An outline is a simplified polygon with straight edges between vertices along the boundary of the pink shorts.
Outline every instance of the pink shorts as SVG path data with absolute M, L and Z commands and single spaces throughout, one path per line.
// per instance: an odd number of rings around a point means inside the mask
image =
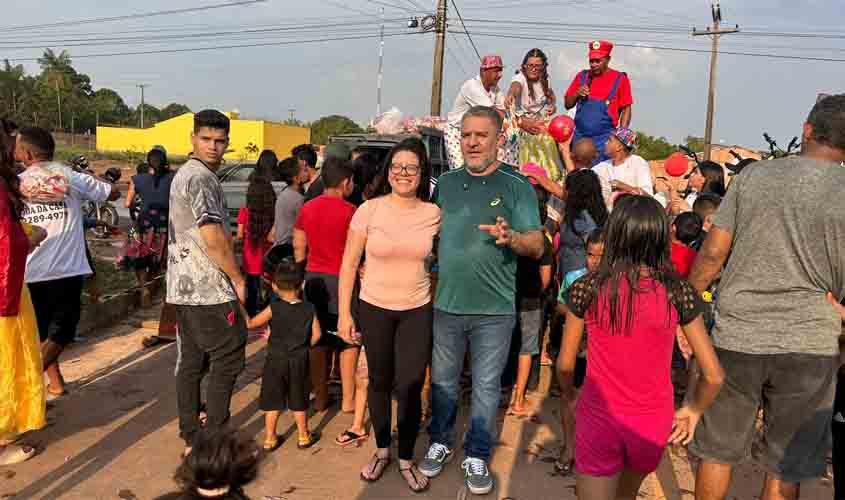
M 673 418 L 673 411 L 662 411 L 641 415 L 628 415 L 610 414 L 606 408 L 595 408 L 588 404 L 583 404 L 579 401 L 576 412 L 576 437 L 575 441 L 576 461 L 576 468 L 579 474 L 602 477 L 616 474 L 626 469 L 646 474 L 656 471 L 671 433 Z

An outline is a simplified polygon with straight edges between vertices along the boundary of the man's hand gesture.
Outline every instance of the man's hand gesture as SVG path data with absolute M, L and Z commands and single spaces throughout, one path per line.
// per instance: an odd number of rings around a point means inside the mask
M 479 225 L 479 229 L 487 233 L 495 238 L 495 244 L 498 246 L 510 246 L 513 240 L 514 231 L 510 227 L 507 221 L 502 216 L 497 216 L 495 224 L 485 224 Z

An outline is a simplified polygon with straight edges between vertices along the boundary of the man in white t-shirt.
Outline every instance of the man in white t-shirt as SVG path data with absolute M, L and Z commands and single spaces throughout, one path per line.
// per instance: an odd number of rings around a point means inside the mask
M 609 159 L 593 167 L 593 171 L 598 175 L 602 185 L 602 193 L 609 210 L 613 208 L 613 201 L 618 195 L 623 193 L 654 196 L 654 192 L 650 166 L 647 161 L 633 152 L 636 147 L 637 134 L 628 128 L 619 127 L 611 134 L 605 146 L 605 153 Z
M 42 346 L 43 364 L 49 380 L 48 399 L 65 394 L 64 381 L 59 369 L 58 359 L 64 348 L 74 340 L 80 316 L 83 278 L 93 273 L 86 256 L 81 203 L 84 199 L 99 203 L 119 198 L 119 192 L 113 189 L 111 184 L 101 181 L 90 175 L 79 173 L 64 165 L 53 161 L 55 143 L 49 131 L 34 127 L 24 127 L 17 134 L 15 157 L 26 168 L 19 176 L 22 186 L 31 186 L 38 178 L 40 186 L 57 188 L 45 196 L 45 190 L 22 189 L 25 196 L 25 207 L 22 214 L 23 221 L 46 230 L 47 236 L 43 243 L 28 256 L 25 274 L 36 315 Z
M 461 148 L 461 122 L 465 113 L 473 106 L 486 106 L 495 108 L 504 114 L 504 95 L 497 86 L 503 72 L 503 65 L 501 57 L 497 55 L 486 55 L 482 58 L 479 75 L 464 82 L 456 98 L 452 109 L 448 115 L 448 123 L 445 130 L 446 134 L 446 142 L 450 169 L 461 168 L 464 164 Z

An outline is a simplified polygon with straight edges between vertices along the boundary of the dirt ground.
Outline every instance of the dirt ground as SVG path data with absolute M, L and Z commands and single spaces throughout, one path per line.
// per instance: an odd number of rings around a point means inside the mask
M 177 437 L 176 400 L 173 372 L 177 350 L 172 344 L 144 350 L 139 341 L 151 331 L 140 328 L 142 320 L 157 319 L 158 309 L 140 312 L 74 346 L 61 358 L 71 394 L 50 406 L 47 429 L 27 435 L 25 441 L 37 445 L 41 454 L 23 465 L 0 468 L 0 498 L 29 499 L 150 499 L 175 489 L 171 477 L 179 462 L 182 445 Z M 286 414 L 279 423 L 285 444 L 263 462 L 259 478 L 246 490 L 256 500 L 341 499 L 393 499 L 414 497 L 436 499 L 472 498 L 463 488 L 459 454 L 424 495 L 413 495 L 400 477 L 394 463 L 379 483 L 367 484 L 360 480 L 357 472 L 374 451 L 374 438 L 357 448 L 339 448 L 332 441 L 352 420 L 336 407 L 310 416 L 311 425 L 322 432 L 324 440 L 308 451 L 296 450 L 295 425 Z M 496 489 L 487 499 L 575 499 L 575 479 L 555 476 L 552 465 L 559 449 L 558 400 L 536 394 L 531 397 L 531 405 L 539 411 L 536 417 L 521 419 L 500 416 L 501 436 L 490 466 L 496 478 Z M 258 337 L 251 337 L 247 352 L 247 367 L 238 380 L 232 408 L 233 424 L 260 440 L 263 421 L 257 403 L 265 342 Z M 639 496 L 643 499 L 692 500 L 693 484 L 691 466 L 683 449 L 669 449 L 657 473 L 648 478 Z M 751 463 L 736 471 L 730 499 L 742 500 L 757 498 L 763 474 Z M 818 480 L 804 485 L 802 499 L 827 499 L 833 496 L 829 480 Z M 459 428 L 463 424 L 468 408 L 465 400 L 459 415 Z M 418 456 L 422 456 L 427 439 L 423 434 L 418 442 Z M 545 368 L 540 388 L 547 387 L 550 373 Z

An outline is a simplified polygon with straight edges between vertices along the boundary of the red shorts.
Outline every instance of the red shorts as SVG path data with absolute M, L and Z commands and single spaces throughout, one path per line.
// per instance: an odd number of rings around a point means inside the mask
M 576 468 L 579 474 L 602 477 L 614 475 L 626 469 L 646 474 L 653 472 L 657 469 L 671 433 L 674 411 L 662 411 L 639 415 L 612 414 L 605 408 L 598 408 L 588 403 L 584 404 L 579 400 L 576 412 L 576 437 L 575 441 L 576 461 Z

